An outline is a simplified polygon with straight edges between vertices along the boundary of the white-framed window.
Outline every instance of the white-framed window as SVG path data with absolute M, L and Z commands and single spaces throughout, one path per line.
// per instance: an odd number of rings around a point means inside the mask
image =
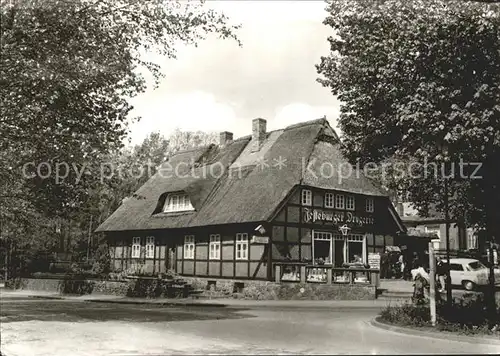
M 324 199 L 324 204 L 326 208 L 334 208 L 334 194 L 332 193 L 326 193 Z
M 334 262 L 333 260 L 335 266 L 342 267 L 346 263 L 350 263 L 359 262 L 366 263 L 367 253 L 367 243 L 365 235 L 355 234 L 349 234 L 346 236 L 340 234 L 336 234 L 332 236 L 333 242 L 333 250 Z
M 132 240 L 132 258 L 140 258 L 141 250 L 141 238 L 139 237 L 133 237 Z
M 347 236 L 347 241 L 356 242 L 360 242 L 364 241 L 364 237 L 363 235 L 355 234 L 350 234 L 348 235 Z
M 236 236 L 236 260 L 247 260 L 248 258 L 248 234 L 246 233 L 237 233 Z
M 467 236 L 467 248 L 470 249 L 478 249 L 478 237 L 477 235 L 472 228 L 467 228 L 466 232 Z
M 146 258 L 154 258 L 155 240 L 156 239 L 152 236 L 148 236 L 147 238 L 146 236 L 146 246 L 145 244 L 146 250 L 145 249 L 146 254 Z
M 333 257 L 332 242 L 332 238 L 333 234 L 331 232 L 313 231 L 313 244 L 312 248 L 313 258 L 313 262 L 318 260 L 322 260 L 326 264 L 332 264 Z
M 193 235 L 186 235 L 184 238 L 184 259 L 194 259 L 195 251 L 195 236 Z
M 354 211 L 355 209 L 355 200 L 354 196 L 352 196 L 348 195 L 347 197 L 346 195 L 346 199 L 345 206 L 346 210 L 349 210 Z
M 351 263 L 359 262 L 366 263 L 366 240 L 364 235 L 352 234 L 348 234 L 346 240 L 346 262 Z
M 220 259 L 221 257 L 220 250 L 221 252 L 221 236 L 218 234 L 212 234 L 208 237 L 210 238 L 209 245 L 209 258 L 212 259 Z
M 163 212 L 175 212 L 186 211 L 195 210 L 191 203 L 188 195 L 184 193 L 174 193 L 168 195 L 166 199 L 164 207 Z
M 330 232 L 328 232 L 314 231 L 314 239 L 317 240 L 325 240 L 329 241 L 332 240 L 332 233 Z
M 335 208 L 338 209 L 345 209 L 345 204 L 344 195 L 340 194 L 336 194 L 338 195 L 335 195 Z
M 301 201 L 302 205 L 309 206 L 313 205 L 312 204 L 312 192 L 313 191 L 304 189 L 303 191 L 302 189 Z
M 374 199 L 372 198 L 367 198 L 365 202 L 366 212 L 374 212 Z

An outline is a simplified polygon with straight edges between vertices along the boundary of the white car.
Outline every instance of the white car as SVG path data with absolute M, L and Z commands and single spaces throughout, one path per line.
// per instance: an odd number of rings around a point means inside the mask
M 450 269 L 451 285 L 461 285 L 467 290 L 472 290 L 479 285 L 487 285 L 489 282 L 488 278 L 489 276 L 489 269 L 479 261 L 475 259 L 463 258 L 450 258 Z M 495 284 L 500 283 L 500 270 L 495 269 Z M 446 263 L 446 259 L 442 261 Z

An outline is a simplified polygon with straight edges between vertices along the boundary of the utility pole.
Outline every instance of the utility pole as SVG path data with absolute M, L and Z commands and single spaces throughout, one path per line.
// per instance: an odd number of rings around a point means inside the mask
M 5 252 L 4 261 L 4 279 L 5 283 L 7 283 L 8 277 L 8 256 L 7 241 L 6 237 L 4 240 L 3 235 L 3 228 L 1 214 L 1 210 L 0 212 L 0 242 L 2 242 L 3 248 Z M 1 246 L 0 249 L 1 251 Z
M 90 247 L 91 243 L 92 222 L 92 219 L 93 217 L 91 214 L 90 219 L 88 234 L 88 239 L 87 256 L 87 264 L 89 260 Z
M 495 285 L 494 264 L 495 260 L 494 259 L 494 253 L 493 249 L 494 245 L 494 236 L 490 235 L 488 259 L 489 259 L 489 291 L 490 295 L 489 297 L 490 303 L 489 308 L 490 306 L 490 315 L 492 316 L 492 320 L 495 320 L 496 309 L 495 294 Z
M 10 241 L 5 238 L 3 243 L 4 247 L 5 256 L 4 257 L 4 280 L 5 284 L 7 284 L 9 277 L 10 263 L 9 259 L 10 251 Z
M 494 171 L 494 164 L 491 160 L 487 158 L 483 165 L 484 189 L 485 218 L 486 236 L 489 237 L 489 249 L 488 253 L 489 265 L 489 285 L 488 306 L 490 318 L 489 326 L 493 327 L 496 320 L 496 314 L 495 287 L 494 264 L 494 258 L 493 247 L 497 231 L 493 228 L 494 224 L 493 210 L 497 208 L 492 201 L 495 193 L 493 189 L 494 183 L 493 179 L 491 178 Z
M 435 270 L 436 266 L 435 262 L 433 242 L 429 242 L 428 247 L 429 252 L 430 280 L 429 279 L 430 287 L 430 308 L 431 320 L 432 326 L 435 326 L 437 318 L 436 313 L 436 293 L 435 286 L 436 288 Z
M 449 205 L 449 201 L 448 184 L 447 177 L 444 177 L 444 199 L 445 221 L 445 225 L 446 247 L 447 271 L 446 280 L 446 286 L 447 304 L 451 306 L 452 298 L 451 280 L 450 271 L 450 239 L 449 232 L 450 228 Z

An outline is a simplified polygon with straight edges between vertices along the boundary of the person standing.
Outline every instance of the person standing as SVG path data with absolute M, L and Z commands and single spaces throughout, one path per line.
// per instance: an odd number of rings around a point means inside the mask
M 414 303 L 421 304 L 425 303 L 426 294 L 429 298 L 429 274 L 425 270 L 420 263 L 417 262 L 414 266 L 415 268 L 411 270 L 412 279 L 413 283 L 414 290 L 412 299 Z
M 403 254 L 402 253 L 399 257 L 399 261 L 401 277 L 402 278 L 404 279 L 404 274 L 405 266 Z
M 441 293 L 445 291 L 445 285 L 446 287 L 445 281 L 446 271 L 446 267 L 440 256 L 436 256 L 436 273 L 438 280 L 440 284 L 439 292 Z
M 412 269 L 416 269 L 416 268 L 420 267 L 420 262 L 418 256 L 416 252 L 414 252 L 413 255 L 412 265 Z
M 383 252 L 381 256 L 380 276 L 381 279 L 383 279 L 387 278 L 388 266 L 388 256 L 387 252 Z

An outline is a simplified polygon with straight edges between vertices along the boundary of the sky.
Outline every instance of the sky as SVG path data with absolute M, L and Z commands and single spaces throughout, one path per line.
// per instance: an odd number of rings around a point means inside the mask
M 320 61 L 320 57 L 328 54 L 329 47 L 327 39 L 334 31 L 321 23 L 326 16 L 324 1 L 222 1 L 208 0 L 206 5 L 222 12 L 230 18 L 231 22 L 242 24 L 238 34 L 242 47 L 233 40 L 221 40 L 214 36 L 205 40 L 197 47 L 179 46 L 177 59 L 162 58 L 160 62 L 165 76 L 157 89 L 151 88 L 133 100 L 134 109 L 130 116 L 141 116 L 142 120 L 131 125 L 131 144 L 138 144 L 151 132 L 158 131 L 167 136 L 177 128 L 184 131 L 202 130 L 208 132 L 231 131 L 235 138 L 251 134 L 251 121 L 255 118 L 266 118 L 268 130 L 278 129 L 298 122 L 316 119 L 326 116 L 332 126 L 336 128 L 336 122 L 339 111 L 339 103 L 329 90 L 316 82 L 317 75 L 315 67 Z

